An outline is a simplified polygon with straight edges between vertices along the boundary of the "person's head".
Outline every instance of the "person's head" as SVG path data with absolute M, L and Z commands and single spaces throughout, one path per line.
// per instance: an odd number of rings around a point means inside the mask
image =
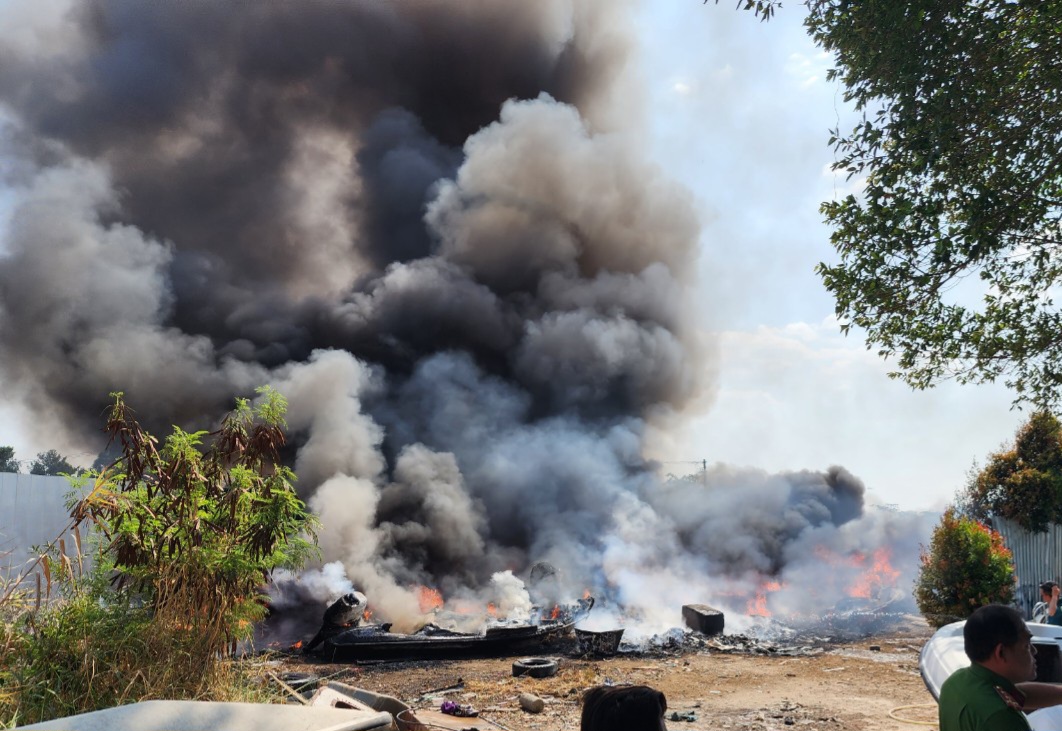
M 1053 591 L 1059 585 L 1053 581 L 1045 581 L 1040 586 L 1041 595 L 1044 602 L 1050 601 Z
M 965 652 L 971 661 L 982 665 L 1016 683 L 1035 679 L 1036 674 L 1035 650 L 1031 642 L 1031 635 L 1021 614 L 1015 608 L 994 604 L 979 608 L 967 619 L 963 632 Z
M 597 686 L 588 690 L 584 696 L 580 731 L 662 731 L 666 728 L 664 716 L 667 707 L 666 698 L 662 692 L 643 685 L 633 686 Z

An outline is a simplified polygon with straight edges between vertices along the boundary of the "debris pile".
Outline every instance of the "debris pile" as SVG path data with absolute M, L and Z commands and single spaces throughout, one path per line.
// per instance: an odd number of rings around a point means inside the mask
M 701 640 L 701 646 L 711 651 L 729 654 L 749 654 L 785 656 L 790 657 L 815 655 L 824 652 L 823 648 L 806 644 L 778 644 L 766 642 L 758 638 L 744 634 L 733 634 L 709 637 Z
M 897 612 L 852 611 L 831 613 L 815 618 L 792 618 L 787 625 L 774 618 L 766 618 L 743 633 L 724 634 L 720 633 L 707 634 L 686 628 L 677 627 L 663 633 L 652 636 L 640 644 L 622 643 L 619 651 L 624 654 L 646 657 L 671 657 L 703 651 L 738 654 L 790 656 L 806 656 L 818 654 L 835 645 L 859 641 L 897 629 L 910 620 L 910 615 Z
M 669 657 L 704 651 L 731 654 L 744 654 L 790 656 L 808 656 L 821 653 L 824 649 L 810 644 L 766 639 L 748 634 L 723 634 L 707 636 L 697 632 L 685 631 L 677 628 L 666 633 L 649 638 L 643 649 L 632 652 L 643 657 Z

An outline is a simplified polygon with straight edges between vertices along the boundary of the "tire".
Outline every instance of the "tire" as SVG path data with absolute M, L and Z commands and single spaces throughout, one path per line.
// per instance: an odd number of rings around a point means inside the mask
M 525 676 L 535 678 L 544 678 L 554 676 L 557 672 L 558 668 L 558 664 L 556 660 L 549 658 L 525 658 L 515 661 L 512 666 L 512 675 L 515 677 Z

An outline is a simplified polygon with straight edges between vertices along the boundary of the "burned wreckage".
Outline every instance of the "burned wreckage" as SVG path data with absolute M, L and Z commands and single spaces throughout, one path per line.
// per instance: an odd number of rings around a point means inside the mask
M 557 605 L 549 609 L 533 608 L 525 622 L 490 619 L 480 632 L 460 632 L 431 622 L 408 634 L 391 632 L 391 624 L 361 624 L 366 604 L 364 595 L 356 592 L 341 597 L 325 611 L 321 629 L 303 648 L 303 653 L 312 653 L 329 662 L 341 662 L 367 660 L 402 660 L 466 656 L 494 656 L 518 653 L 533 654 L 572 634 L 574 625 L 586 617 L 595 603 L 590 596 L 567 605 Z

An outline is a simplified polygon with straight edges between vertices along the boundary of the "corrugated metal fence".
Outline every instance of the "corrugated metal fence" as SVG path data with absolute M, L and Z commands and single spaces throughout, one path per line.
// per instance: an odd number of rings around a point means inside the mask
M 1001 534 L 1007 547 L 1012 551 L 1018 585 L 1016 594 L 1017 604 L 1027 617 L 1031 617 L 1034 604 L 1040 600 L 1039 584 L 1047 580 L 1059 582 L 1062 577 L 1062 526 L 1053 523 L 1044 533 L 1031 533 L 1011 521 L 998 518 L 993 518 L 993 525 Z
M 71 491 L 71 484 L 63 477 L 33 475 L 15 473 L 0 473 L 0 579 L 15 577 L 34 555 L 33 546 L 43 546 L 57 539 L 71 520 L 65 504 L 66 497 Z M 68 554 L 76 550 L 70 544 Z

